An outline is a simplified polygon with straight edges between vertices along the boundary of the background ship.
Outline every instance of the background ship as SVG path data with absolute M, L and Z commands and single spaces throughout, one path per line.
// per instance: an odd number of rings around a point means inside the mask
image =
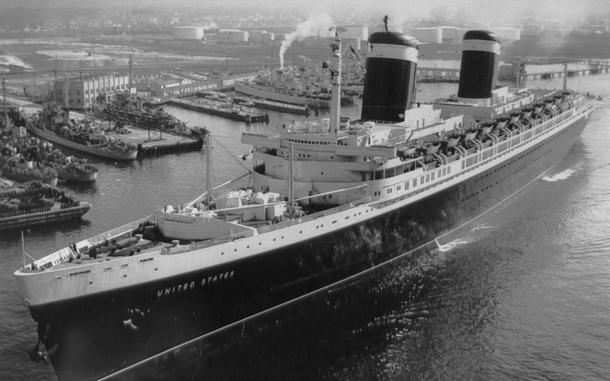
M 98 169 L 87 161 L 86 159 L 77 158 L 73 156 L 64 157 L 58 157 L 54 162 L 58 176 L 58 179 L 69 182 L 88 183 L 96 181 L 98 173 Z
M 433 247 L 435 238 L 469 221 L 511 197 L 547 171 L 563 157 L 580 134 L 593 109 L 594 101 L 578 94 L 556 92 L 536 101 L 534 112 L 524 110 L 508 121 L 494 118 L 490 127 L 465 114 L 445 119 L 430 104 L 408 109 L 413 103 L 413 81 L 417 60 L 416 42 L 397 33 L 380 32 L 369 39 L 378 55 L 368 58 L 361 122 L 349 123 L 344 131 L 339 129 L 338 99 L 339 83 L 335 83 L 330 123 L 294 125 L 276 136 L 245 134 L 243 140 L 255 146 L 252 189 L 212 198 L 211 192 L 181 208 L 164 208 L 155 215 L 74 244 L 75 248 L 64 248 L 15 272 L 34 319 L 39 323 L 39 338 L 46 348 L 60 379 L 96 378 L 245 317 L 367 271 L 414 250 Z M 482 51 L 483 69 L 497 60 L 494 50 Z M 82 259 L 71 261 L 78 253 Z
M 39 162 L 29 161 L 20 156 L 13 156 L 9 158 L 0 158 L 0 175 L 12 180 L 22 183 L 33 181 L 41 181 L 51 185 L 57 185 L 58 176 L 57 171 L 52 167 Z
M 306 106 L 313 110 L 320 109 L 330 108 L 331 95 L 329 90 L 330 84 L 325 73 L 316 71 L 310 68 L 303 68 L 302 70 L 293 66 L 288 66 L 278 71 L 263 71 L 251 82 L 235 81 L 235 91 L 247 95 L 269 100 L 298 105 Z M 353 103 L 352 97 L 348 96 L 341 96 L 342 105 L 348 105 Z
M 78 218 L 85 214 L 91 207 L 90 203 L 75 200 L 72 196 L 68 195 L 63 191 L 48 185 L 37 182 L 31 182 L 27 186 L 14 188 L 0 193 L 0 230 L 3 230 L 35 225 L 55 222 Z
M 101 129 L 97 128 L 88 120 L 78 121 L 69 117 L 69 111 L 58 106 L 59 105 L 47 104 L 42 112 L 26 121 L 26 126 L 29 132 L 45 140 L 58 144 L 58 145 L 103 158 L 115 160 L 134 160 L 137 156 L 137 149 L 133 144 L 127 143 L 117 138 L 111 137 L 105 134 Z

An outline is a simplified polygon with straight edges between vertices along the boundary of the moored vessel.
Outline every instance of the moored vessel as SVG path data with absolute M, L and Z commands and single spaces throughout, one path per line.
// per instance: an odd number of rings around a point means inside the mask
M 32 182 L 25 186 L 7 190 L 0 192 L 0 230 L 12 229 L 62 221 L 79 218 L 87 212 L 91 206 L 88 202 L 78 201 L 73 197 L 60 190 L 49 185 L 36 182 Z
M 98 169 L 94 166 L 86 162 L 84 162 L 73 157 L 68 157 L 65 162 L 58 165 L 56 169 L 58 175 L 58 179 L 69 182 L 88 183 L 96 181 L 98 173 Z
M 369 37 L 374 53 L 368 57 L 361 121 L 348 122 L 340 129 L 339 103 L 340 75 L 333 78 L 331 120 L 321 123 L 295 123 L 273 135 L 244 133 L 242 142 L 253 146 L 253 166 L 247 187 L 232 190 L 207 184 L 207 193 L 185 205 L 162 207 L 151 216 L 76 243 L 29 264 L 15 273 L 32 315 L 38 323 L 39 336 L 60 379 L 95 379 L 244 317 L 363 272 L 427 243 L 504 201 L 553 167 L 567 152 L 579 136 L 593 110 L 595 100 L 573 92 L 550 92 L 536 101 L 534 111 L 524 110 L 509 118 L 494 118 L 482 124 L 466 113 L 445 118 L 433 105 L 415 105 L 413 99 L 414 76 L 418 58 L 416 40 L 385 30 Z M 340 70 L 340 40 L 336 40 L 334 70 Z M 212 165 L 210 137 L 206 136 L 208 174 Z
M 276 71 L 261 71 L 253 81 L 248 82 L 236 81 L 234 85 L 236 92 L 258 98 L 287 104 L 305 106 L 312 110 L 327 109 L 331 107 L 330 81 L 328 80 L 329 76 L 324 73 L 309 67 L 300 68 L 289 66 Z M 353 98 L 350 96 L 340 96 L 341 104 L 347 106 L 353 104 Z
M 69 111 L 56 105 L 47 104 L 43 111 L 26 121 L 26 126 L 29 132 L 43 139 L 54 143 L 60 146 L 72 149 L 92 155 L 108 159 L 124 161 L 134 160 L 137 156 L 137 147 L 131 144 L 106 134 L 100 129 L 94 126 L 90 121 L 86 120 L 79 121 L 69 117 Z
M 33 181 L 40 181 L 54 186 L 57 184 L 58 174 L 54 168 L 43 163 L 30 160 L 26 160 L 23 156 L 18 154 L 7 158 L 3 157 L 0 157 L 0 174 L 8 179 L 23 183 Z

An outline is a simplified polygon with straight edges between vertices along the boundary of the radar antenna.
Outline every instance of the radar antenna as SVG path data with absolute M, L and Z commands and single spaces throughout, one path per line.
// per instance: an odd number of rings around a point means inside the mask
M 385 31 L 386 32 L 388 32 L 388 19 L 389 19 L 388 15 L 385 15 L 383 18 L 384 25 Z

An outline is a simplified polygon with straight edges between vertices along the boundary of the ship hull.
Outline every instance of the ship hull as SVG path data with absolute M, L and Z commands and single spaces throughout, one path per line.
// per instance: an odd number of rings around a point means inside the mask
M 0 218 L 0 231 L 4 230 L 20 228 L 43 224 L 59 222 L 80 218 L 89 210 L 91 206 L 89 203 L 81 202 L 79 205 L 62 209 L 54 209 L 46 211 L 29 213 L 8 217 Z
M 63 138 L 52 132 L 43 130 L 34 126 L 27 122 L 26 126 L 29 132 L 45 140 L 52 142 L 61 146 L 83 152 L 95 156 L 115 160 L 126 161 L 135 160 L 137 156 L 137 150 L 129 151 L 114 151 L 106 150 L 92 146 L 85 145 Z
M 49 353 L 58 377 L 63 380 L 96 379 L 186 341 L 271 307 L 355 275 L 429 242 L 499 204 L 543 174 L 563 158 L 583 130 L 587 119 L 581 118 L 569 127 L 523 152 L 475 176 L 414 203 L 346 228 L 280 249 L 216 266 L 145 284 L 66 301 L 30 307 L 31 314 L 39 323 L 39 334 Z
M 243 94 L 286 103 L 307 106 L 314 109 L 317 108 L 330 108 L 330 103 L 329 101 L 286 94 L 281 93 L 270 90 L 266 90 L 248 86 L 240 82 L 235 82 L 235 91 Z
M 98 172 L 96 171 L 86 172 L 88 171 L 73 171 L 62 168 L 57 168 L 58 178 L 64 181 L 70 182 L 74 182 L 87 183 L 94 182 L 96 181 Z
M 39 176 L 33 175 L 26 173 L 21 173 L 9 171 L 3 170 L 5 171 L 0 170 L 0 174 L 9 179 L 20 183 L 24 183 L 32 181 L 41 181 L 52 186 L 57 186 L 58 176 L 42 178 Z

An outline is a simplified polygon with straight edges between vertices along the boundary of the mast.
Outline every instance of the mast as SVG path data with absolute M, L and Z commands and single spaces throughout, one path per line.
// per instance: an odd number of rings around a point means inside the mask
M 204 136 L 204 143 L 203 147 L 206 159 L 206 203 L 209 210 L 211 203 L 213 199 L 212 170 L 212 149 L 210 132 L 207 132 Z
M 6 77 L 2 76 L 1 78 L 1 82 L 3 95 L 3 106 L 5 123 L 4 127 L 7 131 L 9 127 L 9 121 L 7 105 L 6 94 Z
M 567 85 L 568 69 L 568 65 L 567 61 L 568 60 L 564 61 L 563 74 L 563 91 L 567 91 Z
M 341 84 L 342 61 L 341 56 L 342 52 L 341 41 L 339 37 L 339 32 L 341 28 L 334 27 L 335 33 L 335 38 L 333 44 L 331 44 L 332 56 L 332 64 L 330 69 L 331 75 L 331 100 L 330 123 L 330 131 L 336 135 L 339 129 L 340 115 Z
M 294 148 L 294 143 L 290 141 L 289 146 L 289 177 L 288 188 L 289 194 L 289 218 L 292 218 L 294 215 L 294 170 L 293 166 Z

